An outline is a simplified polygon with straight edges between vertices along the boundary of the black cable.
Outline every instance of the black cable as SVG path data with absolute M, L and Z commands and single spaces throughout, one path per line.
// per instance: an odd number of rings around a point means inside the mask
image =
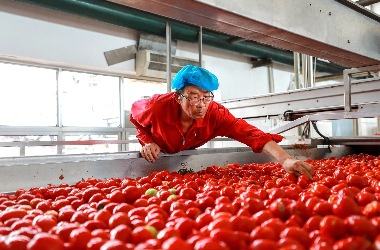
M 316 123 L 316 121 L 313 121 L 311 122 L 315 130 L 324 140 L 324 144 L 325 146 L 327 143 L 329 151 L 331 153 L 332 151 L 330 147 L 330 143 L 329 138 L 323 135 L 318 129 Z
M 294 111 L 292 110 L 286 110 L 286 112 L 285 110 L 283 114 L 284 120 L 286 120 L 285 117 L 287 113 L 290 113 Z
M 306 132 L 307 133 L 309 134 L 310 128 L 310 122 L 306 124 L 301 135 L 302 136 L 306 136 Z

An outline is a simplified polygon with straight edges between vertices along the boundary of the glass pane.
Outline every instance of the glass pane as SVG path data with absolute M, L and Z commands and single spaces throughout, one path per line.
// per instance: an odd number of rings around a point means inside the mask
M 0 136 L 0 142 L 17 142 L 48 141 L 57 141 L 57 136 L 50 136 L 47 135 L 43 136 Z M 25 149 L 25 156 L 47 155 L 53 155 L 57 154 L 57 147 L 55 146 L 26 146 Z M 0 149 L 0 157 L 20 156 L 20 148 L 18 147 L 2 147 L 2 149 Z
M 32 147 L 25 147 L 25 155 L 28 156 L 33 156 L 50 155 L 56 155 L 57 153 L 57 146 L 34 146 Z
M 16 157 L 20 156 L 20 148 L 18 147 L 0 147 L 0 157 Z
M 139 143 L 129 143 L 129 150 L 127 151 L 140 151 L 142 148 L 141 144 Z M 136 135 L 129 135 L 129 140 L 137 140 L 137 139 Z
M 115 77 L 73 72 L 63 71 L 61 75 L 62 103 L 62 122 L 64 126 L 76 126 L 99 127 L 118 127 L 120 124 L 119 120 L 120 115 L 119 108 L 119 78 Z
M 360 124 L 359 127 L 359 135 L 362 136 L 373 136 L 377 133 L 378 129 L 377 118 L 362 118 L 358 120 Z
M 165 83 L 156 82 L 140 80 L 124 78 L 124 109 L 126 110 L 130 110 L 133 102 L 137 101 L 137 100 L 149 98 L 155 94 L 162 94 L 167 92 L 167 84 Z
M 63 146 L 63 154 L 72 154 L 93 153 L 107 153 L 118 152 L 118 144 L 100 144 L 98 145 L 67 145 Z M 65 137 L 64 135 L 64 140 L 69 141 L 77 141 L 98 140 L 118 140 L 118 136 L 116 135 L 66 135 Z
M 0 94 L 1 92 L 0 104 L 0 125 L 25 126 L 56 126 L 57 117 L 56 88 L 56 70 L 33 67 L 0 63 Z

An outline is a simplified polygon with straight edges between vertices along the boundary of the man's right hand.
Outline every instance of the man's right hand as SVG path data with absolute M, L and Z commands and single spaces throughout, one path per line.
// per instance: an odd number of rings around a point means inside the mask
M 149 162 L 155 162 L 156 158 L 157 159 L 160 152 L 160 148 L 156 143 L 152 142 L 152 143 L 145 144 L 142 148 L 140 152 L 142 157 L 146 159 Z

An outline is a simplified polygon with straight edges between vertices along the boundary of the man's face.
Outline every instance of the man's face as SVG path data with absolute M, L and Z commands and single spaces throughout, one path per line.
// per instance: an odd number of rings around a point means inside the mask
M 191 105 L 189 101 L 186 99 L 192 100 L 193 98 L 197 98 L 202 99 L 207 96 L 211 96 L 211 93 L 199 87 L 195 86 L 188 86 L 184 88 L 183 92 L 183 96 L 187 98 L 182 98 L 179 102 L 182 108 L 182 111 L 190 117 L 194 119 L 195 120 L 199 120 L 204 118 L 208 109 L 209 105 L 209 103 L 205 104 L 202 100 L 196 105 Z

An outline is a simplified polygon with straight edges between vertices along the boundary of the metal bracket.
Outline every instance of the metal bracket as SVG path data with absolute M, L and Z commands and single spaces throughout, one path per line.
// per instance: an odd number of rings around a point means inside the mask
M 380 65 L 375 65 L 373 66 L 357 68 L 347 69 L 343 71 L 344 89 L 344 111 L 347 112 L 351 112 L 351 101 L 352 103 L 351 96 L 351 78 L 353 74 L 361 73 L 363 72 L 367 72 L 380 71 Z
M 307 115 L 306 115 L 278 128 L 271 130 L 270 133 L 275 134 L 279 134 L 306 123 L 310 121 L 331 120 L 352 119 L 365 118 L 376 117 L 380 117 L 380 103 L 378 104 L 369 104 L 371 108 L 364 108 L 358 111 L 354 112 L 337 112 Z M 363 105 L 363 107 L 365 106 L 367 105 Z
M 135 59 L 137 49 L 136 45 L 131 45 L 129 46 L 117 49 L 110 51 L 104 52 L 105 57 L 108 65 L 109 66 L 122 62 L 132 59 Z
M 256 68 L 264 66 L 267 66 L 272 64 L 272 59 L 270 58 L 262 59 L 252 58 L 252 68 Z

